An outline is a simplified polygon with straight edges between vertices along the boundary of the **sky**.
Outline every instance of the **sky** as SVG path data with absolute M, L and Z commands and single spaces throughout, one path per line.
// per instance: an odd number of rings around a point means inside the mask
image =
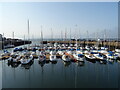
M 12 37 L 12 32 L 14 32 L 15 39 L 16 38 L 23 38 L 25 34 L 25 38 L 29 37 L 28 36 L 27 30 L 28 31 L 27 21 L 29 18 L 30 26 L 30 38 L 40 38 L 40 34 L 41 30 L 42 30 L 44 39 L 45 38 L 52 38 L 50 37 L 57 38 L 65 38 L 65 31 L 66 33 L 66 37 L 69 38 L 70 38 L 70 30 L 71 32 L 71 37 L 74 38 L 79 38 L 77 37 L 83 38 L 87 37 L 96 38 L 100 38 L 104 36 L 105 30 L 106 32 L 106 37 L 113 37 L 111 38 L 117 37 L 118 25 L 118 3 L 116 2 L 1 2 L 0 5 L 0 33 L 3 34 L 4 32 L 5 37 Z M 88 35 L 87 33 L 88 30 Z M 53 34 L 50 33 L 52 32 Z

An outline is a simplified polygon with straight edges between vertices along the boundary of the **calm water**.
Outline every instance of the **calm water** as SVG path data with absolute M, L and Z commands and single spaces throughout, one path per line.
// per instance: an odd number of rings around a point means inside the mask
M 72 62 L 68 64 L 65 64 L 60 58 L 56 64 L 48 63 L 47 63 L 42 66 L 38 63 L 38 59 L 35 59 L 32 65 L 30 66 L 21 66 L 21 64 L 15 67 L 14 65 L 8 65 L 7 59 L 6 61 L 0 61 L 0 65 L 2 68 L 2 87 L 5 88 L 116 88 L 120 87 L 120 64 L 119 62 L 115 62 L 112 64 L 109 63 L 105 64 L 100 64 L 99 62 L 93 63 L 85 60 L 85 63 L 76 63 Z

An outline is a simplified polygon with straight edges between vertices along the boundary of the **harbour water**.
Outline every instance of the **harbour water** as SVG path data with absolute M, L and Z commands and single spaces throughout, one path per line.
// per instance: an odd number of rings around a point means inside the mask
M 2 68 L 2 88 L 120 88 L 120 62 L 116 61 L 113 63 L 100 64 L 100 62 L 96 61 L 97 62 L 92 62 L 85 60 L 85 63 L 72 62 L 70 63 L 64 63 L 60 58 L 56 64 L 54 64 L 50 62 L 42 65 L 38 63 L 38 59 L 34 59 L 34 61 L 31 65 L 23 66 L 21 64 L 15 65 L 9 65 L 7 60 L 0 61 L 0 65 Z M 13 49 L 8 49 L 9 51 Z M 38 43 L 38 41 L 35 42 Z

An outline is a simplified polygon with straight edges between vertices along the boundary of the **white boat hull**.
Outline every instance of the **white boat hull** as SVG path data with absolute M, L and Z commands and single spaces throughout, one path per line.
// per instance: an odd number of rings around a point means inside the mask
M 50 61 L 52 62 L 57 61 L 56 55 L 50 55 Z
M 82 57 L 78 57 L 78 55 L 77 54 L 73 54 L 74 58 L 78 61 L 83 62 L 84 61 Z
M 63 61 L 68 62 L 71 60 L 67 57 L 69 56 L 63 55 L 62 58 Z

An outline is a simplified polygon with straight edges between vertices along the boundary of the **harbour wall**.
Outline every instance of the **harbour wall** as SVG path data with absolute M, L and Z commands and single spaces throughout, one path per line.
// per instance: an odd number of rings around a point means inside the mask
M 77 44 L 82 46 L 83 47 L 87 46 L 85 45 L 91 46 L 95 45 L 99 47 L 104 47 L 104 46 L 109 48 L 110 49 L 120 48 L 120 42 L 114 41 L 98 41 L 100 42 L 96 41 L 77 41 Z M 69 44 L 67 45 L 74 44 L 72 45 L 76 44 L 76 41 L 43 41 L 44 44 L 51 43 L 52 44 L 56 43 L 61 44 Z
M 33 42 L 31 41 L 18 39 L 8 39 L 6 40 L 2 40 L 4 41 L 0 42 L 2 46 L 1 45 L 1 49 L 4 49 L 6 47 L 4 46 L 10 45 L 14 45 L 14 47 L 23 45 L 27 44 L 31 44 Z M 6 48 L 10 48 L 12 47 L 8 47 Z

